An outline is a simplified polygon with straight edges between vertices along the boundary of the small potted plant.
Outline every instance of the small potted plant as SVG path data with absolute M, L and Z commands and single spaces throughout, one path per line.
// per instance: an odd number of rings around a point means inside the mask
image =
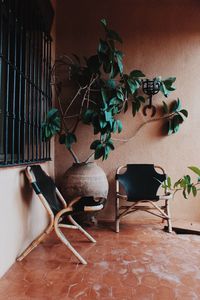
M 186 200 L 190 195 L 191 193 L 195 198 L 200 188 L 199 189 L 200 181 L 200 170 L 198 167 L 194 166 L 189 166 L 188 168 L 194 173 L 199 176 L 197 178 L 194 182 L 189 174 L 185 175 L 179 179 L 173 184 L 172 183 L 171 177 L 168 177 L 167 179 L 162 186 L 165 191 L 170 191 L 173 193 L 173 197 L 178 191 L 181 191 L 183 195 L 183 196 Z

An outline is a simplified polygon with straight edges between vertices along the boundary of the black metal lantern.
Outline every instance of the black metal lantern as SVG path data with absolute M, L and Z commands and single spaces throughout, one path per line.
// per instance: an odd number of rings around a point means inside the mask
M 149 96 L 149 104 L 145 106 L 144 105 L 143 113 L 146 117 L 147 113 L 147 109 L 151 109 L 152 111 L 151 117 L 153 117 L 156 113 L 156 108 L 153 104 L 152 106 L 152 96 L 156 94 L 160 91 L 160 81 L 159 81 L 156 79 L 152 80 L 146 79 L 147 80 L 142 80 L 142 86 L 143 92 Z

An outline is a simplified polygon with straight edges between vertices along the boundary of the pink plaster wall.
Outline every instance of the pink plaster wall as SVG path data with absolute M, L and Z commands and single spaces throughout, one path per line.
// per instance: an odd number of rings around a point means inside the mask
M 107 207 L 100 217 L 104 219 L 113 219 L 114 203 L 114 183 L 113 185 L 115 170 L 119 165 L 129 163 L 153 163 L 162 165 L 175 181 L 186 172 L 189 165 L 200 165 L 199 155 L 200 151 L 200 142 L 199 137 L 200 123 L 199 119 L 200 103 L 199 99 L 200 91 L 200 78 L 199 74 L 200 66 L 200 2 L 196 0 L 120 0 L 116 1 L 110 0 L 95 1 L 91 0 L 79 1 L 66 1 L 58 0 L 56 8 L 57 13 L 56 36 L 56 55 L 75 53 L 79 55 L 89 55 L 95 52 L 99 36 L 103 33 L 98 21 L 104 16 L 116 31 L 120 33 L 124 42 L 122 49 L 125 54 L 125 67 L 127 71 L 134 69 L 141 69 L 147 76 L 152 77 L 156 75 L 177 77 L 176 85 L 178 89 L 170 99 L 172 100 L 179 96 L 184 106 L 189 112 L 189 119 L 183 124 L 179 133 L 170 137 L 160 135 L 160 123 L 153 123 L 145 127 L 132 139 L 127 143 L 116 143 L 116 149 L 106 162 L 97 162 L 105 171 L 108 177 L 110 185 L 110 192 Z M 172 217 L 191 220 L 200 220 L 200 195 L 195 199 L 185 200 L 178 194 L 172 204 Z M 55 157 L 55 173 L 58 184 L 64 172 L 72 163 L 72 159 L 62 145 L 56 144 Z M 89 154 L 88 146 L 91 141 L 91 130 L 86 126 L 82 126 L 78 132 L 79 142 L 75 148 L 82 159 Z M 141 113 L 133 120 L 130 113 L 122 117 L 124 129 L 122 136 L 128 137 L 133 135 L 138 125 L 146 119 Z M 160 95 L 157 100 L 164 100 Z M 132 215 L 130 219 L 136 217 Z

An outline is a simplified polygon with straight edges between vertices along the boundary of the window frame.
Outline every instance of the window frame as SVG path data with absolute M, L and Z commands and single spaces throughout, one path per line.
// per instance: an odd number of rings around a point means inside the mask
M 52 104 L 51 85 L 51 46 L 52 40 L 50 35 L 50 31 L 54 14 L 50 1 L 46 0 L 41 1 L 37 0 L 0 0 L 0 102 L 0 124 L 4 124 L 0 131 L 1 135 L 3 131 L 3 139 L 0 135 L 0 167 L 3 167 L 42 162 L 51 160 L 51 156 L 50 141 L 44 141 L 42 138 L 42 123 L 45 119 L 46 115 Z M 7 23 L 7 32 L 5 32 L 4 22 Z M 6 65 L 6 73 L 3 69 L 3 65 Z M 2 84 L 6 84 L 6 88 L 2 89 Z M 4 44 L 6 38 L 6 47 Z M 7 55 L 4 48 L 6 48 Z

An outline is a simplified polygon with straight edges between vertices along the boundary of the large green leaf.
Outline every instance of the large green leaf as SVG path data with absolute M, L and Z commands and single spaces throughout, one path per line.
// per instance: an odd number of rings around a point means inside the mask
M 161 81 L 160 90 L 166 98 L 168 95 L 168 91 L 163 83 Z
M 172 86 L 175 81 L 176 81 L 176 77 L 170 77 L 165 79 L 164 78 L 163 82 L 167 88 L 173 87 Z
M 113 144 L 113 141 L 110 139 L 109 139 L 106 144 L 109 148 L 110 147 L 111 150 L 114 150 L 115 148 Z
M 173 85 L 174 81 L 175 83 L 176 78 L 174 77 L 170 77 L 168 78 L 160 81 L 161 85 L 160 86 L 160 91 L 165 95 L 163 96 L 168 97 L 169 94 L 176 89 Z
M 178 120 L 176 121 L 180 124 L 181 124 L 185 121 L 184 120 L 181 114 L 179 114 L 179 111 L 174 118 L 176 117 Z
M 131 105 L 132 103 L 132 112 L 133 118 L 135 116 L 137 112 L 137 108 L 136 103 L 135 101 L 132 101 Z
M 118 63 L 116 61 L 112 61 L 110 62 L 111 66 L 111 72 L 110 70 L 109 78 L 113 79 L 114 78 L 118 75 L 120 70 L 119 69 Z
M 130 89 L 132 95 L 133 94 L 134 94 L 138 88 L 138 86 L 137 82 L 130 79 L 129 80 L 128 78 L 127 83 Z
M 82 120 L 84 124 L 89 124 L 91 123 L 93 118 L 94 112 L 92 109 L 87 109 L 82 115 Z
M 61 117 L 60 117 L 58 109 L 54 108 L 53 108 L 49 111 L 48 111 L 46 120 L 42 124 L 42 135 L 44 140 L 48 140 L 50 139 L 59 132 L 60 132 L 61 128 Z
M 178 112 L 181 113 L 187 118 L 188 116 L 188 111 L 184 109 L 182 109 Z
M 197 189 L 193 184 L 192 189 L 192 191 L 194 198 L 197 194 Z
M 145 73 L 144 75 L 143 72 L 139 70 L 134 70 L 130 72 L 130 76 L 131 78 L 140 77 L 138 78 L 142 77 L 145 77 Z
M 107 121 L 100 119 L 99 122 L 100 128 L 102 129 L 106 127 L 107 125 Z
M 199 168 L 195 166 L 189 166 L 188 168 L 191 170 L 200 177 L 200 168 Z
M 105 111 L 104 115 L 105 113 L 105 120 L 108 122 L 112 120 L 113 118 L 111 111 Z
M 108 79 L 105 83 L 107 87 L 111 89 L 115 89 L 116 87 L 116 81 L 113 79 Z
M 47 115 L 47 119 L 49 119 L 53 117 L 57 116 L 57 115 L 59 112 L 57 108 L 52 108 L 52 109 L 48 111 Z
M 100 144 L 96 147 L 95 152 L 94 159 L 96 160 L 103 156 L 104 154 L 104 146 L 101 144 Z
M 95 140 L 95 142 L 94 140 L 90 146 L 90 150 L 91 149 L 95 150 L 97 147 L 98 146 L 102 143 L 101 142 L 100 140 Z
M 146 99 L 142 96 L 141 97 L 140 95 L 136 97 L 137 101 L 144 103 L 145 103 Z
M 124 94 L 121 88 L 119 87 L 117 90 L 117 97 L 122 100 L 124 100 Z
M 121 74 L 123 73 L 123 65 L 122 61 L 123 57 L 121 52 L 119 51 L 118 50 L 115 54 L 116 56 L 118 67 Z
M 118 98 L 114 97 L 109 100 L 109 105 L 112 106 L 113 105 L 114 106 L 118 104 L 119 102 Z
M 173 129 L 172 120 L 170 120 L 172 119 L 168 120 L 167 124 L 168 128 L 168 132 L 167 130 L 168 135 L 174 134 L 173 133 Z
M 173 102 L 172 107 L 172 112 L 175 112 L 180 110 L 181 108 L 181 102 L 179 98 Z
M 109 46 L 107 42 L 101 39 L 100 39 L 98 48 L 98 52 L 105 55 L 106 54 L 107 54 L 109 50 Z M 105 56 L 100 56 L 102 58 Z
M 117 124 L 118 132 L 119 133 L 122 131 L 123 127 L 121 120 L 116 120 Z
M 107 90 L 105 88 L 101 88 L 101 93 L 104 104 L 104 107 L 106 107 L 106 103 L 108 99 Z
M 126 101 L 124 105 L 124 112 L 125 114 L 128 109 L 128 101 Z
M 61 134 L 59 138 L 59 143 L 61 144 L 65 144 L 66 136 L 65 134 Z
M 76 137 L 74 133 L 67 133 L 65 141 L 65 144 L 68 149 L 70 149 L 73 143 L 76 143 L 77 141 Z
M 163 112 L 164 114 L 168 114 L 169 113 L 169 109 L 165 101 L 163 101 Z
M 171 189 L 171 179 L 168 175 L 167 180 L 167 184 L 169 189 Z

